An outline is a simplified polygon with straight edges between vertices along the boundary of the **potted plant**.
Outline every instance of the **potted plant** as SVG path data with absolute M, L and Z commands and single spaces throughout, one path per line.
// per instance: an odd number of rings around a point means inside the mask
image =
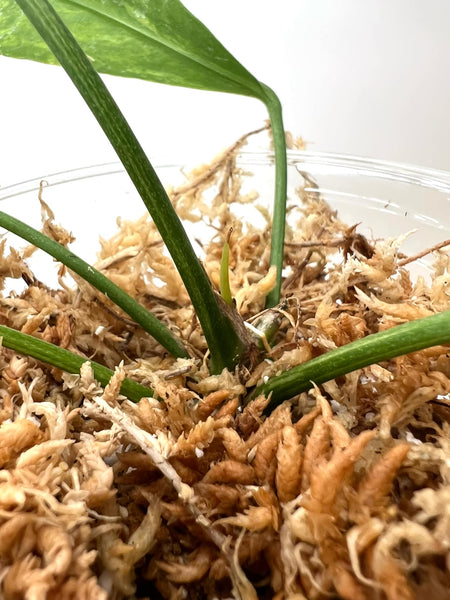
M 443 511 L 435 507 L 447 489 L 442 483 L 418 520 L 411 505 L 403 514 L 392 491 L 403 465 L 409 479 L 425 455 L 413 453 L 405 430 L 398 436 L 390 428 L 415 414 L 397 405 L 394 396 L 414 404 L 414 388 L 423 389 L 419 404 L 449 392 L 445 360 L 450 318 L 445 301 L 406 301 L 401 295 L 411 283 L 399 268 L 395 245 L 389 246 L 388 263 L 381 267 L 380 252 L 340 223 L 320 199 L 308 205 L 312 222 L 322 210 L 323 230 L 340 234 L 323 247 L 339 247 L 352 265 L 336 270 L 333 287 L 326 288 L 326 253 L 308 266 L 318 265 L 321 301 L 306 315 L 293 301 L 282 297 L 285 241 L 300 249 L 321 246 L 314 240 L 285 240 L 287 181 L 286 145 L 280 103 L 272 89 L 253 78 L 178 0 L 145 2 L 55 2 L 56 11 L 47 0 L 19 0 L 5 4 L 1 53 L 62 64 L 103 129 L 139 193 L 187 291 L 192 308 L 177 304 L 169 317 L 157 304 L 152 312 L 142 305 L 145 294 L 129 294 L 103 272 L 75 256 L 55 230 L 48 236 L 1 211 L 0 225 L 45 251 L 77 275 L 78 286 L 92 285 L 165 349 L 158 351 L 139 334 L 131 348 L 126 345 L 116 315 L 107 327 L 123 346 L 98 362 L 88 358 L 94 343 L 84 340 L 79 346 L 57 293 L 45 292 L 53 311 L 38 319 L 32 335 L 23 332 L 33 315 L 10 317 L 5 311 L 0 331 L 4 347 L 31 358 L 21 360 L 10 353 L 4 399 L 5 419 L 0 432 L 8 475 L 1 538 L 6 540 L 3 592 L 6 597 L 52 597 L 63 592 L 78 597 L 152 597 L 195 597 L 319 597 L 330 593 L 345 598 L 374 597 L 381 592 L 388 598 L 409 597 L 424 586 L 408 579 L 407 560 L 394 554 L 400 540 L 423 540 L 413 559 L 429 553 L 444 557 Z M 166 83 L 250 95 L 267 104 L 274 145 L 275 190 L 271 226 L 240 251 L 230 229 L 208 249 L 220 265 L 217 290 L 196 254 L 174 207 L 142 148 L 92 64 L 101 71 L 134 76 Z M 239 251 L 262 279 L 270 270 L 264 310 L 245 318 L 230 288 L 230 252 L 235 268 Z M 415 507 L 431 488 L 432 475 L 444 459 L 437 455 L 410 499 Z M 270 261 L 256 265 L 250 243 L 264 243 L 270 238 Z M 87 303 L 79 318 L 95 321 L 98 307 Z M 38 297 L 39 282 L 25 272 L 30 294 Z M 381 414 L 373 422 L 366 416 L 372 400 Z M 398 307 L 387 301 L 387 287 L 397 290 Z M 23 407 L 17 413 L 11 401 L 19 393 Z M 438 533 L 422 524 L 436 517 Z M 13 301 L 5 303 L 16 316 L 20 306 Z M 75 300 L 71 292 L 64 290 L 64 304 Z M 378 279 L 379 297 L 368 296 Z M 33 487 L 30 472 L 44 479 Z M 445 426 L 433 419 L 442 439 Z M 27 389 L 23 379 L 36 372 Z M 130 262 L 129 277 L 139 268 Z M 18 470 L 27 470 L 21 485 Z M 390 318 L 377 320 L 383 309 Z M 129 362 L 113 365 L 116 357 Z M 10 261 L 16 269 L 23 263 Z

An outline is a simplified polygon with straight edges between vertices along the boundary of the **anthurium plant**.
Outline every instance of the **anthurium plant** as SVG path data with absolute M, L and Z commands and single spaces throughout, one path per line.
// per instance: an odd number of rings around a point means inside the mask
M 30 59 L 63 67 L 95 116 L 129 175 L 156 225 L 188 292 L 208 345 L 210 373 L 218 373 L 244 363 L 248 358 L 251 341 L 233 304 L 227 280 L 227 242 L 225 246 L 221 276 L 221 296 L 212 286 L 160 181 L 137 139 L 101 78 L 99 72 L 168 84 L 249 96 L 263 102 L 267 108 L 273 137 L 276 175 L 272 218 L 271 263 L 276 269 L 276 284 L 267 296 L 266 307 L 272 307 L 280 303 L 283 262 L 286 211 L 287 169 L 285 134 L 280 101 L 270 87 L 254 78 L 195 17 L 177 0 L 53 0 L 3 0 L 0 10 L 0 53 L 9 57 Z M 298 394 L 315 383 L 322 383 L 359 368 L 403 354 L 450 341 L 450 312 L 445 312 L 370 335 L 304 363 L 270 379 L 253 391 L 251 397 L 260 394 L 271 395 L 271 407 Z M 61 245 L 18 220 L 2 212 L 0 216 L 0 225 L 51 255 L 105 294 L 175 357 L 189 357 L 183 341 L 115 284 Z M 0 332 L 4 345 L 70 372 L 78 373 L 84 358 L 45 342 L 1 325 Z M 122 385 L 122 393 L 133 400 L 152 395 L 152 390 L 126 378 Z M 95 377 L 104 386 L 113 373 L 101 365 L 93 364 Z

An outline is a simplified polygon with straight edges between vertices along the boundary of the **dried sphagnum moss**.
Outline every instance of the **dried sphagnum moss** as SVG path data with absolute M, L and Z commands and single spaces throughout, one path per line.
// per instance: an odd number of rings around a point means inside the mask
M 0 395 L 0 596 L 6 600 L 137 598 L 272 598 L 290 600 L 330 598 L 392 600 L 448 597 L 450 557 L 450 458 L 449 423 L 450 364 L 447 347 L 429 349 L 360 370 L 301 395 L 264 416 L 267 399 L 260 397 L 242 407 L 244 389 L 275 373 L 375 331 L 449 307 L 448 257 L 440 251 L 432 286 L 421 280 L 413 284 L 400 261 L 397 239 L 372 244 L 342 223 L 324 201 L 301 192 L 303 207 L 291 209 L 286 248 L 288 271 L 282 288 L 287 301 L 277 310 L 281 325 L 270 354 L 261 362 L 256 351 L 250 368 L 211 377 L 201 359 L 207 348 L 188 298 L 153 225 L 145 216 L 135 223 L 121 221 L 118 233 L 109 241 L 102 240 L 98 267 L 181 335 L 194 359 L 176 361 L 82 280 L 69 287 L 60 268 L 61 288 L 54 292 L 35 280 L 24 261 L 31 250 L 8 252 L 3 242 L 0 278 L 24 276 L 29 286 L 21 295 L 1 298 L 1 322 L 114 367 L 121 364 L 107 389 L 99 388 L 86 364 L 79 378 L 2 349 Z M 255 324 L 274 275 L 268 272 L 269 228 L 256 229 L 233 216 L 233 204 L 255 199 L 240 196 L 241 171 L 235 167 L 235 152 L 229 152 L 191 174 L 183 187 L 170 192 L 183 219 L 202 220 L 212 229 L 212 239 L 205 247 L 204 265 L 213 282 L 217 282 L 224 235 L 233 226 L 230 244 L 231 288 L 243 318 Z M 151 386 L 162 400 L 142 399 L 136 406 L 117 395 L 125 373 Z M 62 230 L 53 228 L 48 210 L 45 230 L 60 237 Z

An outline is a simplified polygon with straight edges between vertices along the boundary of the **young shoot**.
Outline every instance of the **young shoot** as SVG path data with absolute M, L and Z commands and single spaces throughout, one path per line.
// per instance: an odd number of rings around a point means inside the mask
M 220 273 L 220 292 L 223 299 L 227 304 L 231 306 L 233 302 L 230 286 L 229 273 L 229 263 L 230 243 L 230 239 L 234 228 L 230 228 L 227 234 L 226 240 L 223 247 L 221 262 Z

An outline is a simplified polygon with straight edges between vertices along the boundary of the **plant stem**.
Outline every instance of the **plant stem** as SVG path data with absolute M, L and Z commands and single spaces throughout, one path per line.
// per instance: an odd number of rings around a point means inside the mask
M 30 356 L 42 362 L 46 363 L 70 373 L 80 374 L 81 365 L 89 360 L 55 345 L 44 341 L 32 336 L 19 332 L 6 326 L 0 325 L 0 336 L 2 345 L 24 355 Z M 152 397 L 154 391 L 130 379 L 125 378 L 122 383 L 120 392 L 132 401 L 137 402 L 143 397 Z M 91 365 L 95 378 L 102 386 L 106 386 L 115 372 L 93 361 L 89 361 Z
M 151 335 L 166 349 L 175 357 L 189 357 L 188 353 L 179 339 L 175 337 L 166 326 L 129 295 L 100 272 L 59 243 L 19 220 L 5 213 L 0 210 L 0 225 L 15 234 L 49 254 L 75 272 L 105 295 L 125 312 L 138 324 Z
M 263 100 L 268 110 L 270 119 L 273 139 L 275 156 L 275 198 L 273 212 L 270 264 L 276 266 L 276 285 L 266 297 L 266 308 L 270 308 L 279 303 L 281 292 L 282 272 L 284 260 L 284 248 L 286 213 L 287 189 L 287 165 L 286 142 L 285 134 L 282 115 L 282 108 L 279 100 L 275 93 L 267 86 L 261 83 L 261 86 L 265 93 Z
M 313 383 L 320 384 L 369 365 L 388 360 L 395 357 L 438 345 L 450 343 L 450 310 L 439 314 L 402 324 L 381 332 L 372 334 L 326 353 L 270 379 L 251 394 L 252 398 L 260 394 L 271 395 L 270 402 L 266 410 L 270 411 L 282 402 L 312 387 Z
M 233 368 L 245 351 L 245 347 L 231 321 L 220 308 L 210 282 L 162 185 L 138 141 L 102 80 L 75 39 L 47 0 L 15 0 L 19 5 L 66 71 L 98 121 L 118 155 L 151 215 L 171 255 L 185 285 L 203 330 L 211 355 L 211 370 L 215 373 L 221 372 L 223 368 Z

